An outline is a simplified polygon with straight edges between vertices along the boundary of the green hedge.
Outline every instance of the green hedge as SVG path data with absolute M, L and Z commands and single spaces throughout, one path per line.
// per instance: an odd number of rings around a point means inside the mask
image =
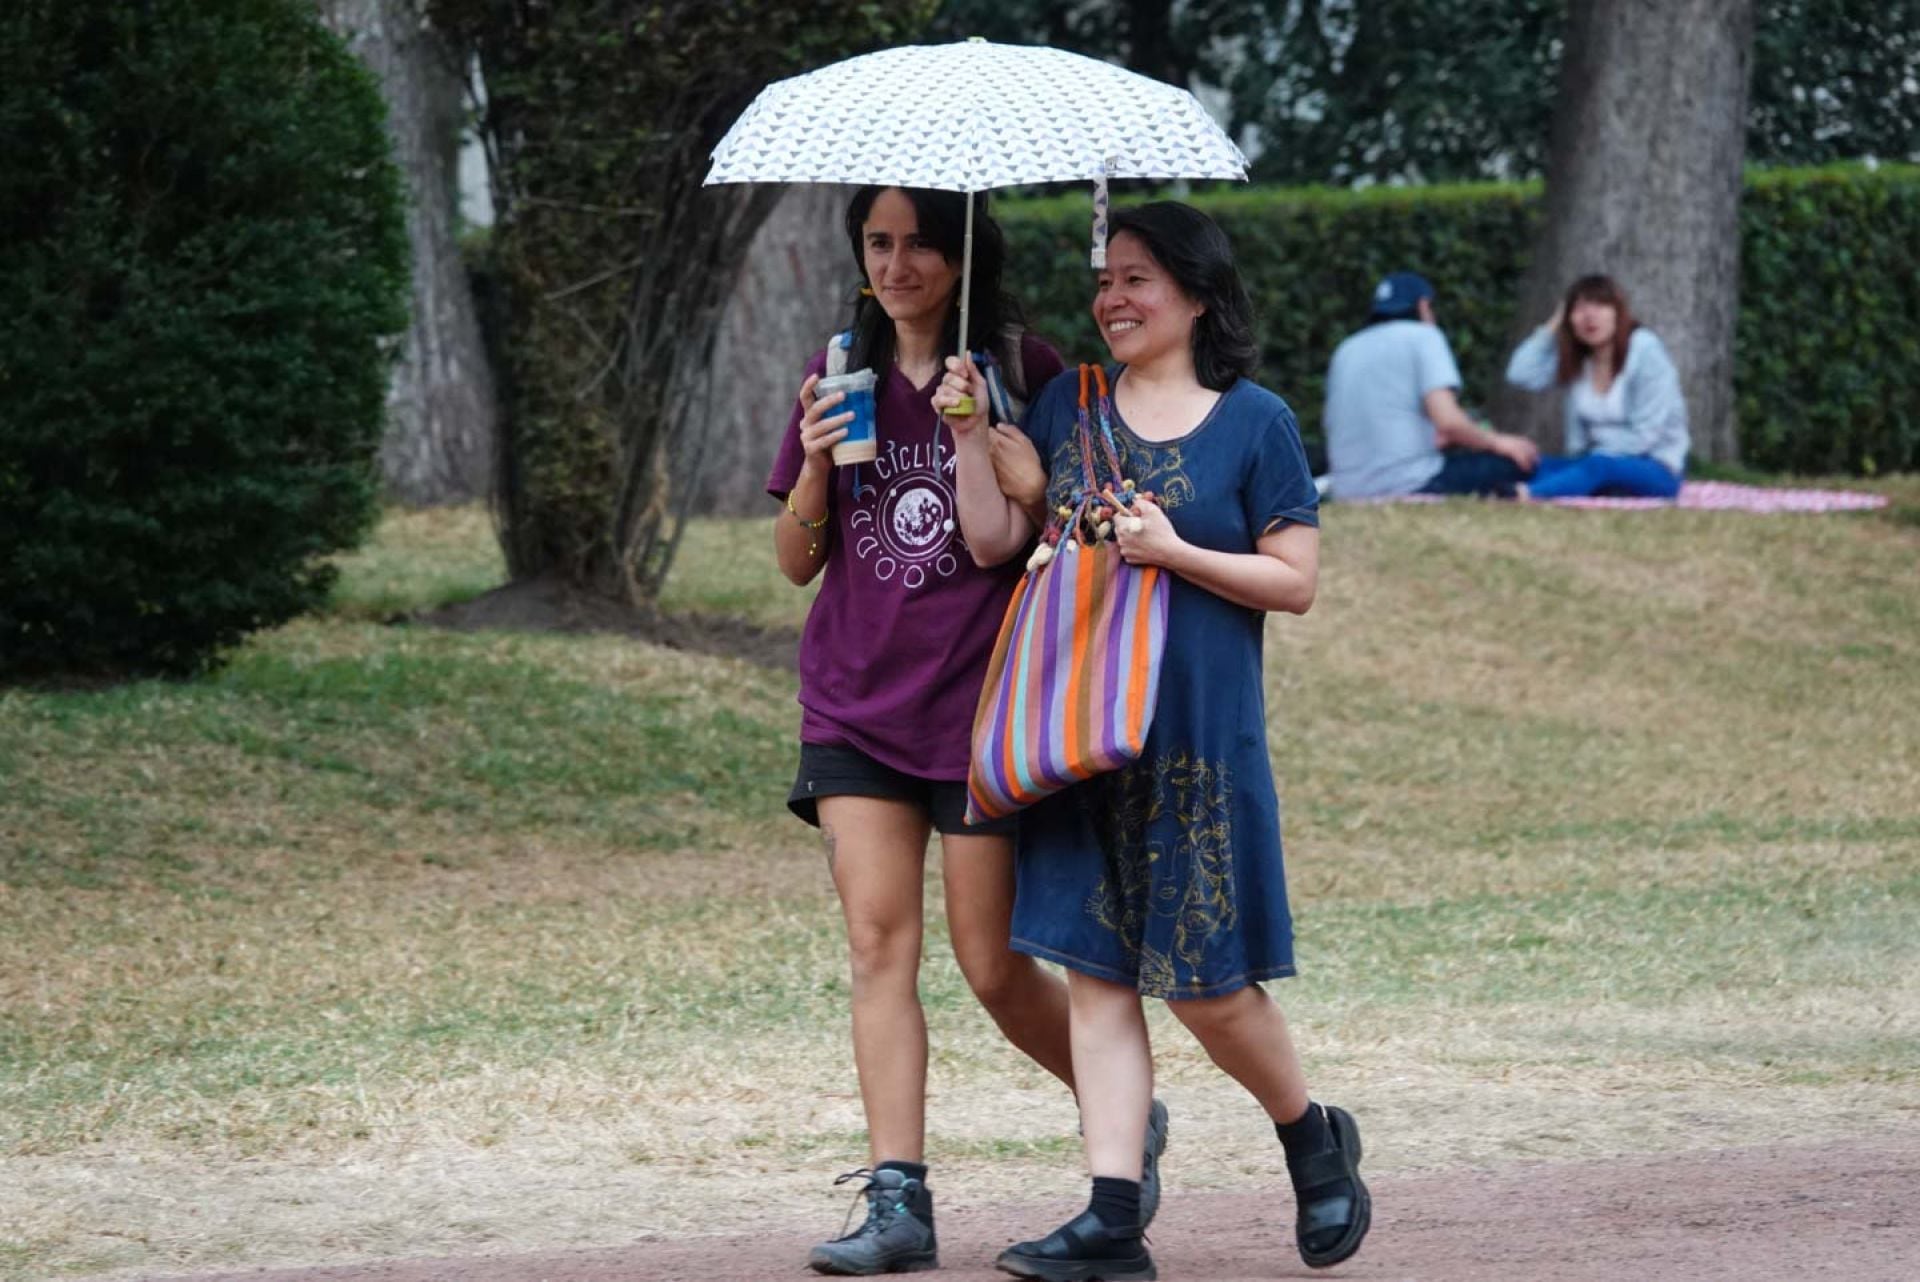
M 393 337 L 405 323 L 407 250 L 398 177 L 390 162 L 378 87 L 304 0 L 211 0 L 161 5 L 129 0 L 12 0 L 0 20 L 0 338 L 0 678 L 53 671 L 192 673 L 253 629 L 275 625 L 321 602 L 333 575 L 326 557 L 358 539 L 376 514 L 376 465 Z
M 1755 173 L 1743 203 L 1742 304 L 1737 334 L 1736 386 L 1743 463 L 1758 469 L 1817 473 L 1910 470 L 1920 461 L 1920 168 L 1843 168 Z M 1373 283 L 1389 271 L 1410 267 L 1430 274 L 1440 291 L 1439 314 L 1460 363 L 1469 403 L 1485 402 L 1502 376 L 1512 309 L 1540 213 L 1540 186 L 1531 182 L 1366 190 L 1237 188 L 1193 196 L 1232 236 L 1258 314 L 1263 380 L 1292 403 L 1311 446 L 1317 443 L 1326 367 L 1334 346 L 1357 326 Z M 1091 321 L 1087 197 L 1079 194 L 998 205 L 1032 325 L 1078 357 L 1103 351 Z

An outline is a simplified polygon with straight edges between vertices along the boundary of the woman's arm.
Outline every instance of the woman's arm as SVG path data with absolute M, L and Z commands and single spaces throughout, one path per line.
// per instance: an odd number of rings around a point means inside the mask
M 1556 335 L 1560 313 L 1556 311 L 1554 318 L 1528 335 L 1516 348 L 1510 358 L 1505 377 L 1510 384 L 1532 391 L 1543 391 L 1552 387 L 1557 373 L 1558 351 Z
M 1319 530 L 1314 526 L 1290 522 L 1259 536 L 1252 553 L 1234 553 L 1200 548 L 1181 539 L 1160 506 L 1143 498 L 1136 502 L 1142 526 L 1136 533 L 1121 529 L 1116 536 L 1123 558 L 1131 564 L 1160 566 L 1225 599 L 1252 609 L 1303 614 L 1312 606 L 1317 590 Z
M 1021 508 L 1038 529 L 1045 526 L 1046 492 L 1049 476 L 1036 448 L 1023 431 L 1010 425 L 1000 423 L 991 430 L 990 451 L 996 482 L 1001 492 Z
M 1630 425 L 1638 438 L 1649 443 L 1647 452 L 1676 474 L 1683 472 L 1690 441 L 1687 409 L 1677 370 L 1659 337 L 1650 330 L 1638 329 L 1631 340 L 1626 377 L 1627 410 Z
M 1003 493 L 996 478 L 986 406 L 989 402 L 984 378 L 972 361 L 955 356 L 947 358 L 947 372 L 933 398 L 935 408 L 944 411 L 969 393 L 980 410 L 969 419 L 947 418 L 956 438 L 956 501 L 960 527 L 976 564 L 984 567 L 1001 564 L 1019 552 L 1032 537 L 1037 525 L 1020 504 Z
M 799 396 L 803 412 L 798 428 L 804 457 L 799 473 L 787 497 L 786 507 L 775 517 L 774 538 L 777 561 L 782 574 L 792 583 L 801 586 L 811 581 L 825 564 L 832 533 L 830 521 L 831 447 L 843 438 L 853 413 L 833 414 L 827 412 L 844 400 L 843 392 L 816 399 L 813 391 L 821 376 L 813 373 L 803 382 Z
M 1516 434 L 1500 432 L 1473 421 L 1459 404 L 1455 391 L 1449 387 L 1432 389 L 1423 399 L 1423 408 L 1434 428 L 1436 445 L 1442 449 L 1458 447 L 1488 452 L 1508 458 L 1524 472 L 1532 472 L 1538 463 L 1538 447 L 1530 440 Z

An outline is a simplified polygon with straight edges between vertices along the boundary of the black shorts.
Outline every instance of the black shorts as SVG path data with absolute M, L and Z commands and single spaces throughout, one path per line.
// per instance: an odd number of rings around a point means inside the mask
M 914 804 L 926 814 L 936 832 L 958 835 L 1012 836 L 1017 829 L 1017 816 L 1008 816 L 974 825 L 966 825 L 967 787 L 964 782 L 925 779 L 898 771 L 849 746 L 801 743 L 798 773 L 787 803 L 792 812 L 811 825 L 819 826 L 817 798 L 829 796 L 860 796 L 902 800 Z

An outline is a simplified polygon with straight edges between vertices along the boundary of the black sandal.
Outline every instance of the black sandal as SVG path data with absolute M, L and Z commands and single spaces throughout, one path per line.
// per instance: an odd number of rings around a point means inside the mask
M 1335 1146 L 1287 1165 L 1297 1199 L 1296 1244 L 1304 1264 L 1314 1268 L 1327 1268 L 1351 1257 L 1359 1248 L 1371 1225 L 1371 1195 L 1358 1173 L 1362 1150 L 1357 1124 L 1345 1110 L 1331 1106 L 1323 1106 Z M 1310 1249 L 1307 1243 L 1310 1235 L 1341 1228 L 1341 1236 L 1320 1250 Z M 1336 1191 L 1341 1184 L 1349 1184 L 1354 1192 Z

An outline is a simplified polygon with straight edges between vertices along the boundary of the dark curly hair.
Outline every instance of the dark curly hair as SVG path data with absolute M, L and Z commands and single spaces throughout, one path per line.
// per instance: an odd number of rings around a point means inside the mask
M 1183 294 L 1206 309 L 1195 322 L 1192 334 L 1193 359 L 1198 382 L 1212 390 L 1225 391 L 1242 377 L 1251 377 L 1257 366 L 1258 349 L 1253 334 L 1253 311 L 1250 298 L 1238 273 L 1230 241 L 1222 229 L 1204 213 L 1180 202 L 1161 201 L 1117 210 L 1109 222 L 1109 240 L 1125 231 L 1140 238 L 1156 262 L 1170 273 Z

